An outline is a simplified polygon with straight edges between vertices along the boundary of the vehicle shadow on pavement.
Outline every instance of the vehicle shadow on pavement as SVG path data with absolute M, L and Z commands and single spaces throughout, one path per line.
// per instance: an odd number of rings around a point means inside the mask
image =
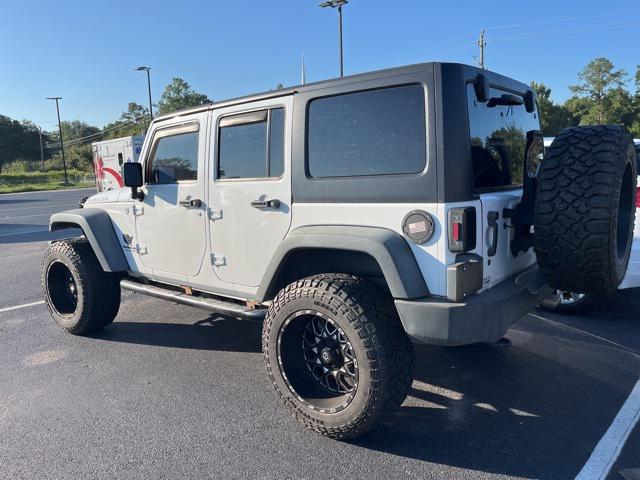
M 568 331 L 526 315 L 509 333 L 514 345 L 507 347 L 476 345 L 454 348 L 420 347 L 416 348 L 416 366 L 413 386 L 404 405 L 377 430 L 353 443 L 362 447 L 439 464 L 486 472 L 536 478 L 574 478 L 609 425 L 637 379 L 640 368 L 640 357 L 578 332 Z M 640 332 L 640 321 L 633 328 L 636 337 Z
M 208 318 L 196 322 L 192 324 L 181 323 L 116 321 L 114 325 L 92 335 L 93 338 L 108 341 L 136 344 L 191 349 L 257 353 L 261 352 L 261 324 L 255 322 L 238 320 L 220 316 L 213 315 Z

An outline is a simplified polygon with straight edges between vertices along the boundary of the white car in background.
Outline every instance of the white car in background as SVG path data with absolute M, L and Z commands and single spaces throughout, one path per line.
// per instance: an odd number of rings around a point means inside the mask
M 637 161 L 639 174 L 638 179 L 638 186 L 636 192 L 636 213 L 633 243 L 629 262 L 626 274 L 622 282 L 618 288 L 621 289 L 640 287 L 640 139 L 635 139 Z M 571 292 L 556 292 L 556 294 L 547 298 L 542 302 L 541 306 L 548 310 L 560 313 L 577 313 L 586 309 L 591 306 L 600 299 L 598 296 Z M 545 148 L 549 146 L 554 139 L 551 137 L 544 137 Z

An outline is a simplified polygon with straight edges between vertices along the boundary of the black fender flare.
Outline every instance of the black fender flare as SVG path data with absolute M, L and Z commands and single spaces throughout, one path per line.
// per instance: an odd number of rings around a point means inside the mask
M 425 297 L 430 293 L 412 250 L 406 240 L 399 234 L 389 229 L 374 227 L 333 225 L 302 226 L 293 230 L 284 238 L 272 258 L 266 270 L 256 296 L 259 301 L 263 301 L 271 293 L 281 267 L 285 264 L 287 256 L 293 251 L 303 249 L 335 249 L 361 252 L 369 255 L 376 260 L 381 269 L 392 296 L 399 299 L 412 299 Z
M 82 208 L 56 213 L 50 217 L 49 227 L 50 231 L 55 231 L 73 228 L 80 228 L 90 244 L 103 270 L 107 272 L 121 272 L 129 270 L 129 265 L 107 212 L 103 210 L 94 208 Z

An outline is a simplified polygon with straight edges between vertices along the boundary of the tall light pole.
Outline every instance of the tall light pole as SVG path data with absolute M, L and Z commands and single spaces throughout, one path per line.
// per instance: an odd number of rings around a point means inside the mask
M 148 85 L 148 97 L 149 103 L 150 121 L 154 120 L 153 119 L 152 100 L 151 92 L 150 75 L 150 70 L 151 68 L 147 66 L 140 66 L 134 69 L 137 71 L 145 71 L 147 75 Z
M 339 44 L 340 66 L 340 77 L 344 77 L 343 46 L 343 26 L 342 7 L 348 3 L 348 0 L 328 0 L 319 4 L 320 7 L 325 8 L 329 7 L 338 9 L 339 32 Z
M 64 149 L 63 138 L 61 126 L 59 106 L 59 101 L 63 97 L 46 97 L 50 100 L 55 100 L 56 104 L 58 124 L 59 130 L 60 142 L 62 155 L 64 175 L 65 184 L 68 184 L 68 179 L 66 161 Z

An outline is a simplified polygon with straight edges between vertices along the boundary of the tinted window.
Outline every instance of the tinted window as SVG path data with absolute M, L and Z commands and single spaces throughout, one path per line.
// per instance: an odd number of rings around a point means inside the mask
M 523 170 L 525 157 L 526 137 L 528 131 L 538 131 L 540 127 L 536 112 L 528 113 L 524 105 L 497 105 L 489 107 L 489 102 L 482 103 L 477 101 L 473 86 L 470 83 L 467 87 L 467 94 L 471 151 L 473 166 L 473 188 L 481 190 L 521 186 L 523 179 Z M 492 88 L 489 95 L 493 98 L 499 98 L 507 92 Z
M 219 172 L 218 178 L 251 178 L 264 177 L 266 172 L 267 121 L 263 122 L 229 126 L 220 128 Z
M 426 163 L 426 142 L 424 90 L 421 86 L 411 85 L 342 95 L 314 100 L 310 103 L 308 113 L 308 168 L 312 177 L 331 177 L 417 173 L 424 170 Z
M 284 109 L 282 108 L 271 110 L 270 139 L 270 159 L 269 176 L 274 177 L 278 177 L 282 175 L 284 170 Z
M 284 168 L 284 108 L 278 108 L 271 111 L 264 121 L 225 126 L 219 128 L 219 145 L 218 178 L 223 179 L 276 177 L 281 176 Z
M 172 183 L 183 180 L 197 180 L 198 154 L 198 132 L 190 132 L 163 137 L 158 140 L 152 162 L 151 179 L 151 183 Z

